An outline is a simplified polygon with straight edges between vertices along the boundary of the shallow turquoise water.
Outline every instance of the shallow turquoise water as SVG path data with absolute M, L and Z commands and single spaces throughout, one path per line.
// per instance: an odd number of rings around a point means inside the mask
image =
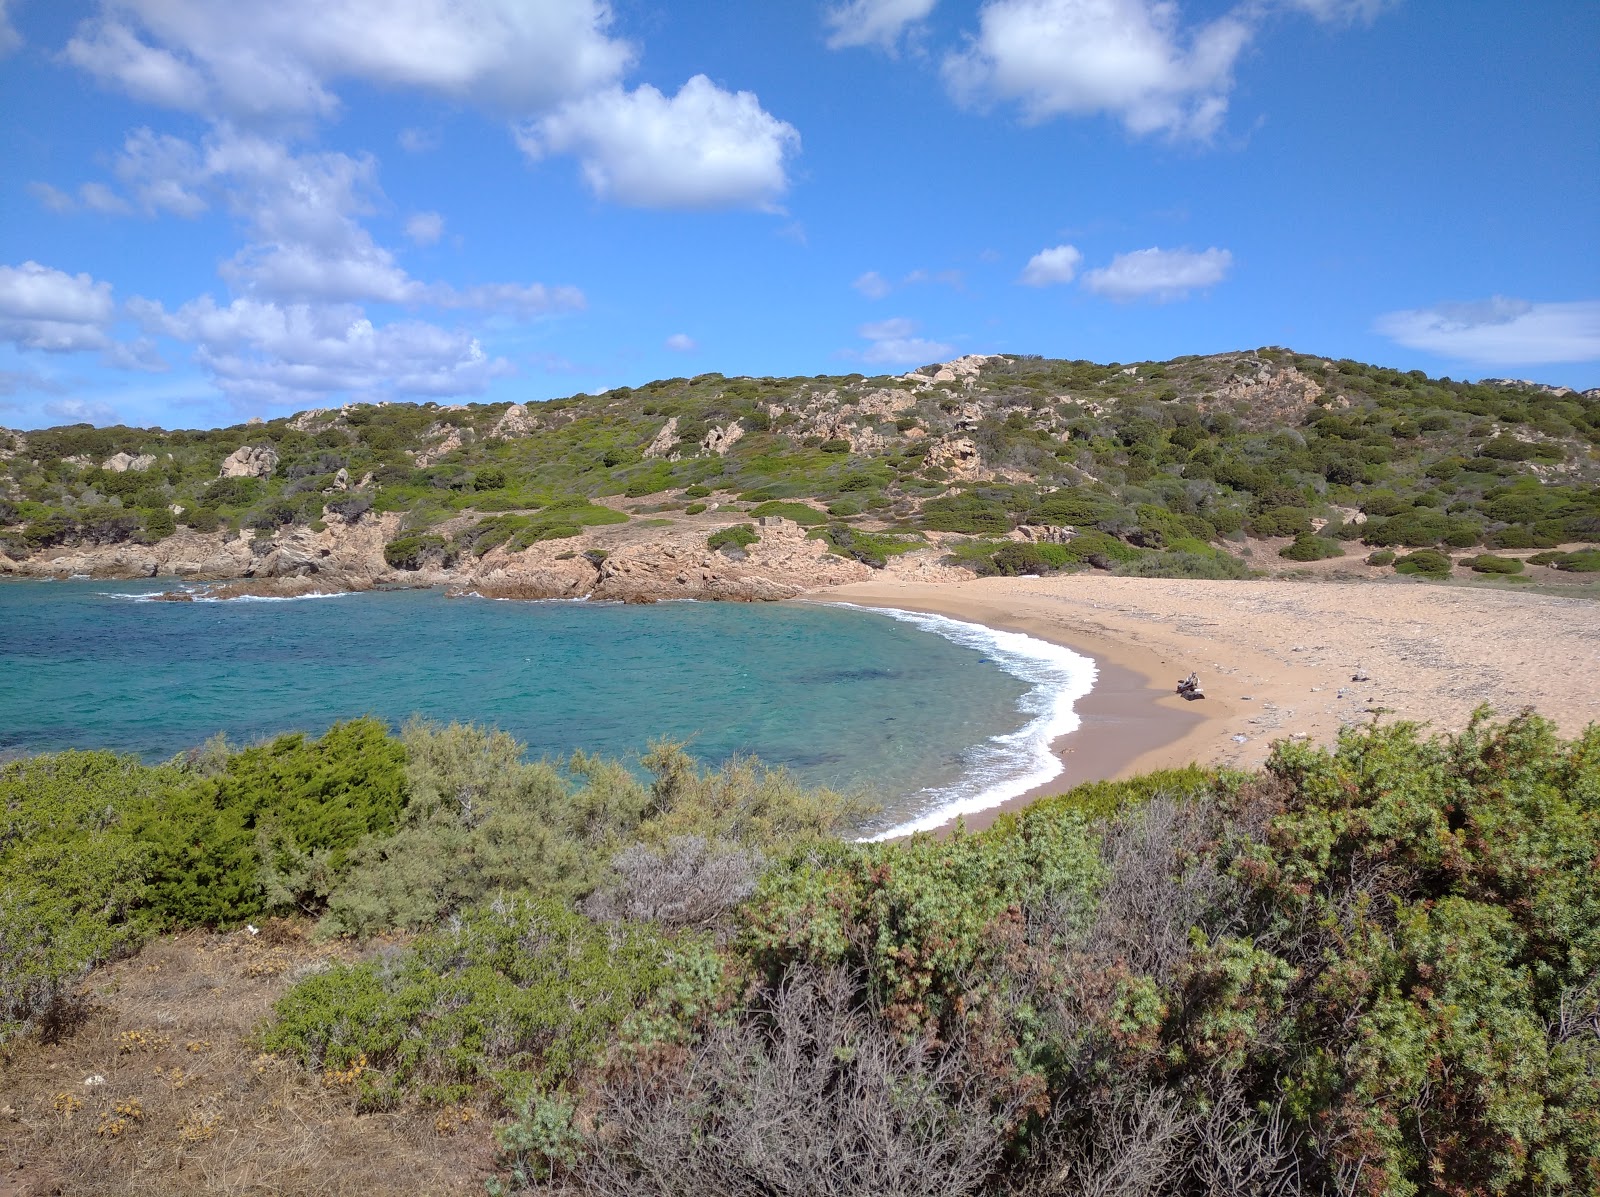
M 809 781 L 871 789 L 896 819 L 924 811 L 953 787 L 974 790 L 1028 766 L 1018 738 L 1049 696 L 1015 651 L 993 651 L 979 628 L 949 636 L 929 633 L 930 621 L 906 622 L 859 610 L 812 606 L 674 603 L 640 606 L 570 602 L 522 603 L 446 597 L 434 591 L 397 591 L 300 600 L 175 603 L 140 601 L 157 583 L 0 582 L 0 752 L 103 746 L 163 759 L 221 730 L 243 742 L 293 729 L 319 732 L 335 720 L 371 713 L 395 725 L 411 714 L 497 724 L 526 742 L 532 755 L 562 756 L 577 748 L 625 758 L 635 756 L 655 737 L 690 739 L 696 756 L 715 763 L 738 751 L 790 767 Z

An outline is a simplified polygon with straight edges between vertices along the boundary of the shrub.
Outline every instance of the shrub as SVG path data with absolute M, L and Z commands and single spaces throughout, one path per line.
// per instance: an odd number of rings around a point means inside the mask
M 177 527 L 176 519 L 170 510 L 164 507 L 158 507 L 142 512 L 142 529 L 145 537 L 154 542 L 175 534 Z
M 1204 580 L 1238 580 L 1250 577 L 1250 567 L 1243 561 L 1221 550 L 1177 549 L 1143 556 L 1118 568 L 1118 572 L 1127 576 L 1181 578 Z
M 707 538 L 708 547 L 715 551 L 730 547 L 739 551 L 758 542 L 760 538 L 753 525 L 743 524 L 718 530 Z
M 670 974 L 668 940 L 646 927 L 597 926 L 560 903 L 508 896 L 467 912 L 452 929 L 420 937 L 408 951 L 367 963 L 337 966 L 298 984 L 275 1005 L 275 1020 L 261 1034 L 265 1051 L 290 1054 L 311 1071 L 344 1070 L 361 1060 L 358 1082 L 362 1105 L 370 1110 L 394 1105 L 408 1089 L 452 1097 L 463 1087 L 490 1085 L 507 1105 L 568 1081 L 578 1069 L 599 1061 L 625 1021 Z
M 1443 579 L 1449 577 L 1453 566 L 1451 559 L 1441 552 L 1430 549 L 1422 549 L 1397 559 L 1394 564 L 1394 568 L 1397 573 L 1424 576 L 1436 579 Z
M 687 505 L 684 512 L 689 515 L 697 515 L 703 513 L 707 510 L 707 504 L 699 502 L 695 502 Z
M 1015 576 L 1029 574 L 1043 575 L 1076 564 L 1077 560 L 1068 547 L 1062 545 L 1009 542 L 998 549 L 991 557 L 992 572 L 1001 576 Z
M 349 494 L 328 500 L 324 510 L 338 516 L 348 523 L 354 523 L 373 508 L 371 497 L 361 494 Z
M 790 520 L 803 526 L 811 527 L 827 523 L 827 516 L 808 504 L 773 500 L 758 504 L 748 513 L 755 517 L 776 517 Z
M 929 500 L 922 507 L 921 521 L 925 529 L 976 534 L 987 533 L 1005 533 L 1011 529 L 1011 521 L 1004 507 L 995 501 L 981 499 L 971 495 L 952 495 Z
M 1477 573 L 1502 575 L 1519 574 L 1524 570 L 1524 564 L 1520 559 L 1503 557 L 1485 553 L 1478 555 L 1470 560 L 1470 568 Z
M 836 438 L 823 441 L 819 447 L 821 452 L 834 454 L 850 453 L 851 445 L 848 439 Z
M 1343 548 L 1337 541 L 1317 536 L 1308 532 L 1296 535 L 1293 542 L 1279 550 L 1279 556 L 1292 561 L 1306 562 L 1340 557 L 1344 555 Z
M 1297 536 L 1311 533 L 1311 512 L 1305 508 L 1289 506 L 1275 506 L 1262 511 L 1250 518 L 1248 528 L 1252 535 L 1259 537 Z
M 840 524 L 831 524 L 821 531 L 820 538 L 826 541 L 834 552 L 879 569 L 885 568 L 888 558 L 926 546 L 926 542 L 919 538 L 904 538 L 885 534 L 869 533 Z
M 104 752 L 64 752 L 0 765 L 0 1045 L 20 1031 L 39 1027 L 48 1037 L 71 1023 L 77 1011 L 77 984 L 92 968 L 136 947 L 157 922 L 147 905 L 149 850 L 130 832 L 121 813 L 125 805 L 156 786 L 157 774 L 134 759 Z
M 1590 548 L 1560 555 L 1552 563 L 1555 569 L 1567 572 L 1580 572 L 1587 573 L 1600 572 L 1600 548 Z
M 1365 559 L 1365 563 L 1371 566 L 1386 566 L 1394 563 L 1396 555 L 1392 550 L 1382 549 L 1369 554 Z
M 411 571 L 417 570 L 430 563 L 443 564 L 446 558 L 444 537 L 431 534 L 407 534 L 385 544 L 383 552 L 385 561 L 393 568 Z

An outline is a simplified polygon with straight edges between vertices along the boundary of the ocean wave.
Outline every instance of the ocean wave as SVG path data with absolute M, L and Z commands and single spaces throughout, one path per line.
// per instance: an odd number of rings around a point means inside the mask
M 98 592 L 104 597 L 136 602 L 159 602 L 188 601 L 198 603 L 278 603 L 317 599 L 341 598 L 359 592 L 351 591 L 324 592 L 282 596 L 256 595 L 218 596 L 200 588 L 194 589 L 181 587 L 176 590 L 168 589 L 143 592 Z M 169 597 L 174 594 L 188 595 L 187 599 L 175 600 Z
M 999 667 L 1031 686 L 1018 702 L 1018 710 L 1031 718 L 1017 731 L 994 736 L 968 752 L 966 775 L 951 785 L 928 788 L 910 796 L 909 802 L 923 809 L 918 816 L 863 838 L 869 843 L 936 829 L 959 816 L 990 809 L 1055 779 L 1065 768 L 1050 747 L 1057 738 L 1075 731 L 1082 723 L 1074 704 L 1090 693 L 1098 673 L 1093 660 L 1071 649 L 1021 633 L 1005 631 L 938 615 L 842 603 L 834 605 L 885 615 L 982 652 Z

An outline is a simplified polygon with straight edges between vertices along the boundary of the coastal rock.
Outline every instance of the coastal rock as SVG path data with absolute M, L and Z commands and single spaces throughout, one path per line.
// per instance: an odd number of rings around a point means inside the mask
M 131 455 L 125 452 L 118 452 L 102 463 L 101 468 L 107 472 L 120 473 L 131 471 L 140 472 L 147 470 L 156 463 L 155 455 L 149 454 Z
M 1076 536 L 1076 530 L 1070 526 L 1030 525 L 1023 524 L 1014 529 L 1013 538 L 1024 542 L 1066 545 Z
M 954 478 L 961 480 L 978 480 L 989 476 L 982 464 L 981 454 L 973 441 L 965 437 L 945 437 L 930 444 L 927 460 L 929 466 L 944 468 Z
M 429 437 L 436 437 L 432 444 L 417 453 L 416 463 L 420 468 L 436 464 L 451 453 L 461 448 L 464 442 L 463 431 L 452 425 L 434 425 L 425 435 Z
M 218 478 L 243 477 L 269 478 L 278 464 L 279 456 L 275 449 L 266 445 L 256 446 L 243 446 L 223 460 Z

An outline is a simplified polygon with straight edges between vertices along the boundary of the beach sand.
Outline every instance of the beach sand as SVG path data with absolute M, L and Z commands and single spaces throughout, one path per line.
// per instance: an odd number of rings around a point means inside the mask
M 1296 735 L 1330 745 L 1343 725 L 1367 725 L 1373 718 L 1414 720 L 1436 731 L 1459 731 L 1480 703 L 1508 716 L 1530 705 L 1571 737 L 1600 717 L 1600 604 L 1588 599 L 1409 583 L 1214 582 L 1073 575 L 1049 578 L 994 578 L 942 584 L 871 582 L 813 591 L 805 598 L 927 612 L 1027 634 L 1068 646 L 1095 659 L 1100 671 L 1093 693 L 1077 704 L 1083 726 L 1054 745 L 1066 771 L 1048 785 L 963 821 L 970 830 L 988 825 L 999 813 L 1076 784 L 1194 762 L 1252 768 L 1265 761 L 1272 741 Z M 1197 671 L 1207 697 L 1192 703 L 1176 697 L 1176 682 Z

